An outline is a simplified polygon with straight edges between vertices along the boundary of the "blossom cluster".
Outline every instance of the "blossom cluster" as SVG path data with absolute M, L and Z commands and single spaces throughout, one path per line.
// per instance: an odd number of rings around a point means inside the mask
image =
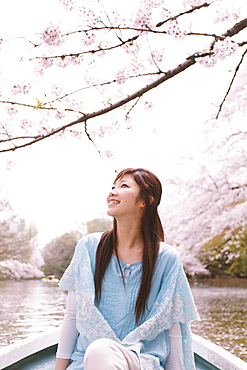
M 33 122 L 28 120 L 29 119 L 22 119 L 20 123 L 20 128 L 25 131 L 27 131 L 33 126 Z
M 61 34 L 60 28 L 57 26 L 50 24 L 45 30 L 41 36 L 41 40 L 47 45 L 52 46 L 59 46 L 63 41 Z
M 136 41 L 129 41 L 129 42 L 123 45 L 123 49 L 126 53 L 130 54 L 137 55 L 137 54 L 140 50 L 140 44 Z
M 80 7 L 80 15 L 84 18 L 87 25 L 90 25 L 91 28 L 96 27 L 98 27 L 101 23 L 101 19 L 100 15 L 96 15 L 92 9 L 88 9 L 83 6 L 84 7 Z
M 236 21 L 239 17 L 239 10 L 232 6 L 228 6 L 227 8 L 222 9 L 222 5 L 219 3 L 218 2 L 216 11 L 217 15 L 217 18 L 215 19 L 215 23 L 224 22 L 232 22 Z
M 204 2 L 205 4 L 205 0 L 187 0 L 187 3 L 193 8 L 194 8 L 201 6 Z M 211 1 L 207 1 L 208 3 Z
M 218 40 L 215 44 L 214 49 L 214 53 L 218 58 L 222 60 L 229 56 L 233 55 L 236 51 L 238 47 L 237 43 L 233 42 L 230 37 L 227 37 L 223 40 Z
M 95 42 L 96 36 L 95 32 L 91 32 L 93 31 L 89 32 L 86 32 L 84 38 L 83 37 L 82 41 L 85 46 L 87 46 L 91 45 Z
M 185 36 L 185 32 L 182 32 L 179 28 L 177 20 L 172 20 L 168 22 L 167 23 L 167 33 L 172 36 L 179 39 L 183 39 Z
M 17 93 L 25 94 L 29 93 L 31 89 L 31 87 L 30 83 L 27 83 L 21 82 L 16 85 L 14 85 L 11 91 L 13 95 L 19 94 Z
M 126 71 L 120 71 L 116 74 L 115 79 L 118 84 L 124 84 L 128 78 L 128 73 L 127 75 Z
M 147 28 L 145 29 L 151 28 L 154 26 L 152 18 L 152 13 L 150 9 L 146 10 L 148 9 L 142 10 L 144 9 L 140 9 L 137 14 L 136 18 L 135 18 L 133 26 L 137 28 Z
M 50 68 L 53 64 L 53 60 L 52 58 L 48 58 L 42 57 L 44 58 L 39 59 L 35 72 L 39 75 L 43 76 L 44 74 L 44 70 Z
M 233 55 L 236 51 L 238 47 L 238 44 L 232 41 L 230 37 L 227 37 L 223 40 L 219 40 L 215 43 L 212 51 L 212 55 L 204 56 L 206 57 L 199 58 L 198 62 L 203 65 L 207 67 L 211 67 L 215 65 L 217 63 L 217 59 L 223 60 L 227 57 Z M 207 51 L 209 50 L 204 50 L 205 53 L 209 52 Z
M 67 11 L 71 11 L 74 10 L 74 4 L 72 0 L 59 0 L 59 1 L 64 7 Z

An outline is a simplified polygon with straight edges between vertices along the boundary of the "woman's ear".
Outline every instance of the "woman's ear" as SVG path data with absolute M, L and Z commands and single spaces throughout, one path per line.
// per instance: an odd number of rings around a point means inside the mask
M 151 205 L 154 201 L 154 197 L 150 195 L 149 198 L 149 204 Z

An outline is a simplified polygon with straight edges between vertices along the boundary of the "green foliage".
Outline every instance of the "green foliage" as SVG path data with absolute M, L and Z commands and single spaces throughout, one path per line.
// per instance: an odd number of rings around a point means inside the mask
M 12 259 L 27 263 L 32 255 L 35 245 L 35 239 L 37 235 L 37 230 L 33 225 L 27 226 L 25 220 L 22 219 L 15 215 L 8 201 L 4 200 L 0 200 L 0 261 Z
M 72 231 L 54 239 L 50 243 L 46 245 L 43 251 L 44 264 L 43 271 L 45 275 L 54 275 L 58 278 L 61 278 L 65 270 L 69 264 L 72 258 L 77 241 L 81 237 L 81 233 L 74 231 Z M 86 226 L 87 234 L 91 233 L 96 232 L 104 231 L 112 227 L 112 223 L 109 219 L 103 218 L 96 218 L 87 222 L 85 226 Z
M 222 233 L 211 240 L 211 242 L 204 246 L 201 251 L 201 261 L 211 273 L 213 277 L 219 275 L 227 275 L 245 278 L 247 278 L 247 228 L 239 228 L 233 230 L 229 236 L 229 230 L 226 228 Z
M 73 255 L 76 244 L 78 240 L 78 234 L 74 232 L 67 233 L 57 238 L 53 239 L 50 243 L 46 245 L 43 251 L 44 264 L 43 271 L 45 275 L 54 275 L 58 278 L 60 278 L 65 270 L 69 264 Z

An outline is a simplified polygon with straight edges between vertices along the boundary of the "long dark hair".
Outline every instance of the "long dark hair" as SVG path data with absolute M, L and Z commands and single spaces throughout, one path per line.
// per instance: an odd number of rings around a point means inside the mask
M 142 220 L 142 233 L 144 244 L 142 267 L 142 275 L 141 282 L 135 306 L 136 323 L 138 323 L 144 313 L 151 286 L 155 265 L 159 251 L 160 242 L 164 240 L 164 232 L 157 209 L 160 202 L 162 191 L 162 187 L 158 178 L 151 172 L 142 168 L 127 168 L 118 174 L 114 182 L 126 175 L 132 175 L 134 179 L 141 189 L 139 195 L 140 199 L 144 200 L 146 205 Z M 96 253 L 96 263 L 94 281 L 95 279 L 95 293 L 97 302 L 100 302 L 102 281 L 113 252 L 117 245 L 117 223 L 114 218 L 113 224 L 113 228 L 102 235 Z

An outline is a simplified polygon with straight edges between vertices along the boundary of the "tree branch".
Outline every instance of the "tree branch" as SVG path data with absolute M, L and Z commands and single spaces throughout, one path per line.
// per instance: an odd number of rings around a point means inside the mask
M 213 55 L 213 51 L 208 53 L 196 53 L 188 57 L 184 62 L 180 64 L 176 67 L 166 72 L 159 78 L 155 81 L 147 85 L 139 90 L 119 101 L 104 108 L 97 111 L 86 114 L 82 113 L 81 112 L 82 116 L 78 119 L 74 121 L 52 130 L 46 134 L 37 136 L 32 140 L 28 142 L 21 145 L 15 145 L 13 142 L 19 138 L 12 138 L 12 143 L 16 146 L 6 149 L 0 150 L 0 152 L 7 152 L 11 151 L 28 146 L 64 131 L 68 128 L 82 122 L 87 122 L 89 119 L 100 116 L 114 110 L 135 99 L 140 97 L 147 92 L 158 86 L 171 78 L 184 71 L 196 63 L 196 59 L 202 57 L 209 55 Z M 247 18 L 237 23 L 231 28 L 222 35 L 223 37 L 232 36 L 236 34 L 242 30 L 247 27 Z M 247 52 L 246 50 L 241 59 L 243 59 Z M 239 68 L 237 66 L 235 73 L 236 74 Z M 90 138 L 91 142 L 93 140 Z
M 233 76 L 227 91 L 219 107 L 216 117 L 216 119 L 218 119 L 221 112 L 224 104 L 228 95 L 229 95 L 231 89 L 237 74 L 242 63 L 246 54 L 247 54 L 247 48 L 242 55 L 241 59 L 236 68 Z
M 187 11 L 180 13 L 177 15 L 169 18 L 164 21 L 159 22 L 156 26 L 156 27 L 160 27 L 161 26 L 165 23 L 172 20 L 176 20 L 177 18 L 186 14 L 189 14 L 195 11 L 204 7 L 207 7 L 211 5 L 210 3 L 205 2 L 204 4 L 197 6 L 194 7 Z
M 245 28 L 247 27 L 247 18 L 244 19 L 237 23 L 231 28 L 225 32 L 222 36 L 229 37 L 233 37 L 231 36 L 235 35 L 241 31 Z
M 66 129 L 79 123 L 88 121 L 88 120 L 102 115 L 114 110 L 135 99 L 140 97 L 147 92 L 158 86 L 164 82 L 182 72 L 188 68 L 196 63 L 195 55 L 191 55 L 193 56 L 188 57 L 185 62 L 179 65 L 175 68 L 168 71 L 163 76 L 134 93 L 119 101 L 95 112 L 84 114 L 78 119 L 74 121 L 52 130 L 46 134 L 37 137 L 33 140 L 27 143 L 11 148 L 4 149 L 0 150 L 0 152 L 7 152 L 26 147 L 43 140 L 54 135 L 66 130 Z

